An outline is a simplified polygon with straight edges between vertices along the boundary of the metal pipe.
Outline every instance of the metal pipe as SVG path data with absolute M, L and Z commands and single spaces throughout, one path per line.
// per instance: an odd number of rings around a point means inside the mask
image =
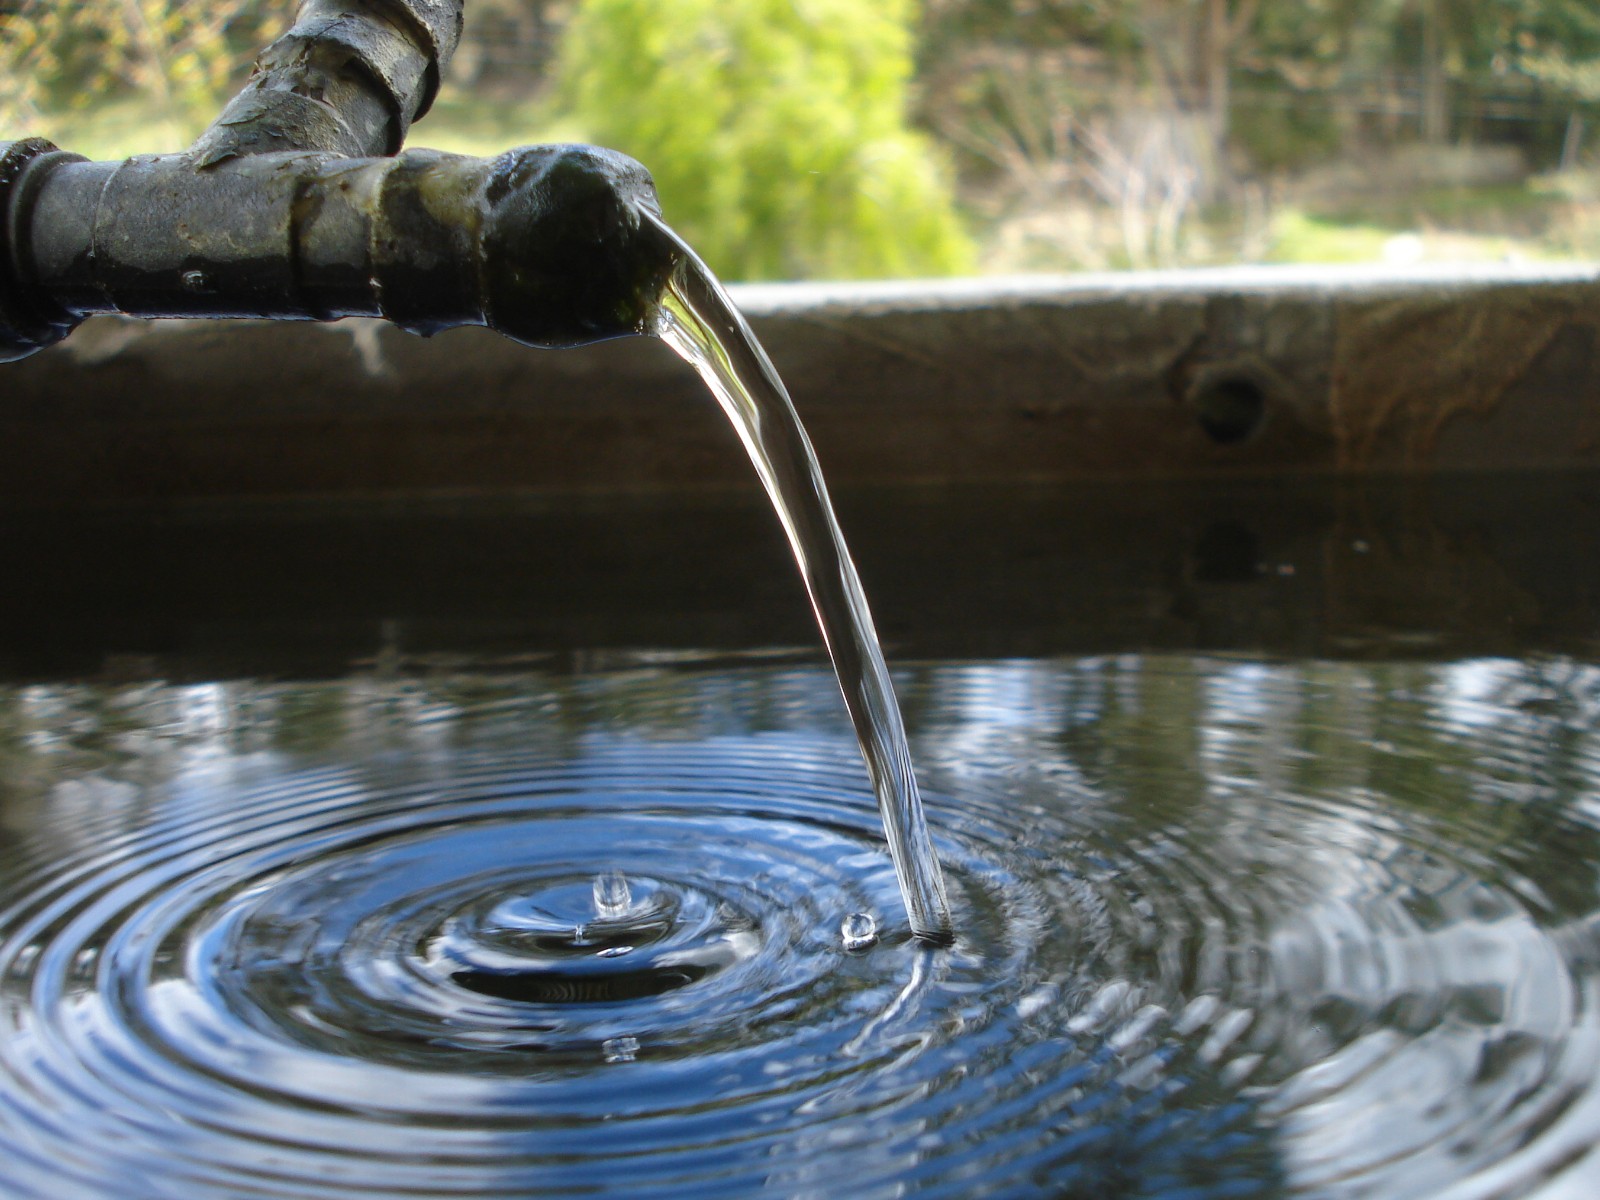
M 184 155 L 92 163 L 48 149 L 32 157 L 11 192 L 14 297 L 33 302 L 33 327 L 60 327 L 97 312 L 149 317 L 209 316 L 312 320 L 378 315 L 421 335 L 460 325 L 482 324 L 532 346 L 568 346 L 641 332 L 671 266 L 670 249 L 656 239 L 642 213 L 658 211 L 649 173 L 624 155 L 591 146 L 526 146 L 486 160 L 417 149 L 391 158 L 348 159 L 329 154 L 281 153 L 244 156 L 198 171 Z
M 322 150 L 353 157 L 398 154 L 411 123 L 425 114 L 437 93 L 441 74 L 460 40 L 463 0 L 369 0 L 358 7 L 347 0 L 304 0 L 293 27 L 263 52 L 247 85 L 189 151 L 201 167 L 237 156 L 295 150 Z
M 659 211 L 649 172 L 621 154 L 588 146 L 526 146 L 487 160 L 398 148 L 411 122 L 427 110 L 460 32 L 462 0 L 305 0 L 294 28 L 264 53 L 250 82 L 188 153 L 92 163 L 40 139 L 0 143 L 0 362 L 18 359 L 60 339 L 88 314 L 117 313 L 145 317 L 223 316 L 313 320 L 379 315 L 421 335 L 464 324 L 482 324 L 532 346 L 567 346 L 642 332 L 674 259 L 642 215 Z

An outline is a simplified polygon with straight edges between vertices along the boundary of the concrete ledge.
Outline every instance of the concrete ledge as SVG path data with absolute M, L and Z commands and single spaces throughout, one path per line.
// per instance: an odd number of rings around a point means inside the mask
M 1573 469 L 1600 466 L 1600 267 L 1392 270 L 1289 268 L 847 285 L 758 285 L 735 290 L 796 398 L 830 478 L 838 484 Z M 420 340 L 381 323 L 352 320 L 329 326 L 98 319 L 56 348 L 0 370 L 0 504 L 53 506 L 156 498 L 415 495 L 638 490 L 754 485 L 737 443 L 690 372 L 661 345 L 639 339 L 565 352 L 533 352 L 476 329 Z

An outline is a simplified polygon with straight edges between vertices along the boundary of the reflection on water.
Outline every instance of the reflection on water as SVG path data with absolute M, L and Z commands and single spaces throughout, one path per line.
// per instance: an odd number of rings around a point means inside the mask
M 923 663 L 896 675 L 961 938 L 946 952 L 911 940 L 869 792 L 827 668 L 813 663 L 506 675 L 364 676 L 334 683 L 46 684 L 0 688 L 0 1154 L 8 1196 L 576 1195 L 732 1195 L 1475 1196 L 1588 1195 L 1600 1122 L 1600 670 L 1565 657 L 1384 663 L 1129 656 Z

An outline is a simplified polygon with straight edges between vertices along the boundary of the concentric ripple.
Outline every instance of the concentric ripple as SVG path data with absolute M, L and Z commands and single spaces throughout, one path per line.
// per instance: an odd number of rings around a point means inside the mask
M 369 683 L 7 693 L 4 844 L 0 865 L 0 1191 L 37 1197 L 661 1195 L 1522 1196 L 1581 1180 L 1600 1127 L 1598 978 L 1595 671 L 1570 663 L 1373 667 L 1143 659 L 930 665 L 902 681 L 960 939 L 947 951 L 911 939 L 858 754 L 832 712 L 831 676 L 811 667 L 660 671 L 375 688 Z

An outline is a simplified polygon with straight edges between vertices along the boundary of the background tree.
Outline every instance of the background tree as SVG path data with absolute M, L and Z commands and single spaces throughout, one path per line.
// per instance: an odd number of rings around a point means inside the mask
M 943 169 L 930 141 L 907 126 L 914 4 L 905 0 L 585 0 L 566 29 L 557 64 L 556 92 L 575 135 L 631 153 L 653 170 L 667 217 L 720 273 L 736 279 L 899 276 L 962 270 L 970 263 L 970 247 L 954 211 Z
M 1600 103 L 1600 7 L 1587 0 L 1513 0 L 1497 13 L 1493 37 L 1481 39 L 1476 58 L 1493 70 L 1502 72 L 1509 63 L 1535 80 L 1581 102 Z
M 239 82 L 253 55 L 287 27 L 295 5 L 271 0 L 14 0 L 0 14 L 0 126 L 23 129 L 45 108 L 83 108 L 116 96 L 134 96 L 160 105 L 166 117 L 197 126 L 214 113 L 219 100 Z
M 1600 254 L 1600 172 L 1584 172 L 1600 143 L 1586 132 L 1600 116 L 1600 3 L 1579 0 L 873 0 L 470 0 L 466 36 L 419 142 L 481 155 L 520 141 L 574 136 L 619 145 L 653 168 L 672 217 L 730 278 L 890 275 L 964 269 L 974 258 L 949 198 L 954 187 L 992 270 L 1106 268 L 1268 258 L 1372 257 L 1398 234 L 1437 240 L 1444 255 L 1476 236 L 1480 253 Z M 195 134 L 298 5 L 288 0 L 0 0 L 0 135 L 42 134 L 94 157 L 175 149 Z

